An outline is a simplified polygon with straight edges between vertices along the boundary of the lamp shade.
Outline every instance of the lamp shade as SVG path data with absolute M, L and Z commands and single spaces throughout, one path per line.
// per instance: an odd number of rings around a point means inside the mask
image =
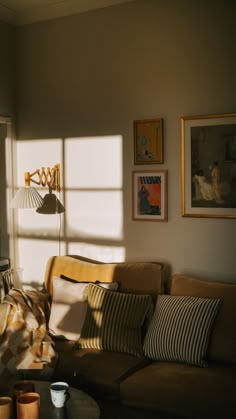
M 59 214 L 65 212 L 65 208 L 64 207 L 58 199 L 55 194 L 54 195 L 50 189 L 48 194 L 46 194 L 40 207 L 36 208 L 38 209 L 35 211 L 41 214 Z
M 18 190 L 12 201 L 10 205 L 11 208 L 36 208 L 40 207 L 43 203 L 43 199 L 42 197 L 34 187 L 23 187 Z

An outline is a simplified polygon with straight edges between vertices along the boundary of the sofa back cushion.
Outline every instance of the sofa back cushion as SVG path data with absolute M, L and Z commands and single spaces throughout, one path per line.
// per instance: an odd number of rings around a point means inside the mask
M 184 275 L 172 275 L 168 291 L 170 295 L 181 296 L 185 295 L 190 296 L 214 298 L 221 298 L 221 304 L 212 330 L 211 339 L 208 347 L 207 358 L 208 361 L 236 362 L 236 330 L 235 326 L 236 312 L 236 284 L 231 283 L 227 283 L 206 281 Z
M 119 284 L 119 291 L 137 294 L 148 294 L 153 295 L 154 298 L 163 292 L 166 271 L 166 267 L 164 264 L 157 262 L 135 262 L 113 263 L 104 263 L 78 256 L 53 256 L 48 260 L 46 268 L 44 282 L 48 292 L 52 297 L 53 293 L 53 278 L 65 276 L 73 280 L 80 282 L 89 282 L 96 283 L 97 281 L 105 283 L 118 282 Z

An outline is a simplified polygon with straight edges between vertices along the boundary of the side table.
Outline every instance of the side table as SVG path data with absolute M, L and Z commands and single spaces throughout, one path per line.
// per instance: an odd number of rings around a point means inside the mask
M 55 408 L 51 401 L 50 390 L 50 382 L 46 381 L 35 381 L 35 391 L 40 394 L 40 419 L 45 419 L 46 417 L 52 419 L 75 419 L 79 418 L 84 419 L 100 419 L 100 409 L 96 401 L 91 397 L 83 391 L 70 387 L 70 397 L 66 404 L 64 408 Z

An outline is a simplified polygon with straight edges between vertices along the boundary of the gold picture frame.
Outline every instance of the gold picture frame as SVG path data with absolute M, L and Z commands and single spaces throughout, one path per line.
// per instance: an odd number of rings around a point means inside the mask
M 155 119 L 136 120 L 133 122 L 134 136 L 134 164 L 140 165 L 141 164 L 159 164 L 163 163 L 163 118 L 157 118 Z
M 228 113 L 226 114 L 218 114 L 185 116 L 181 117 L 181 215 L 185 217 L 231 218 L 236 218 L 236 113 Z
M 167 202 L 168 170 L 147 170 L 145 171 L 133 171 L 132 176 L 133 195 L 132 196 L 132 216 L 133 220 L 143 221 L 167 221 Z

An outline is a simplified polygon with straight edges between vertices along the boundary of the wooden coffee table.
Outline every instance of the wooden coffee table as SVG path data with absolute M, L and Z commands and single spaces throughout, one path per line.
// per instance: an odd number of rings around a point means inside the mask
M 70 387 L 70 397 L 66 404 L 64 408 L 56 408 L 52 403 L 50 393 L 50 382 L 42 381 L 34 381 L 35 385 L 35 391 L 40 394 L 40 419 L 78 419 L 76 418 L 85 419 L 100 419 L 100 409 L 98 405 L 94 399 L 84 392 L 80 390 Z

